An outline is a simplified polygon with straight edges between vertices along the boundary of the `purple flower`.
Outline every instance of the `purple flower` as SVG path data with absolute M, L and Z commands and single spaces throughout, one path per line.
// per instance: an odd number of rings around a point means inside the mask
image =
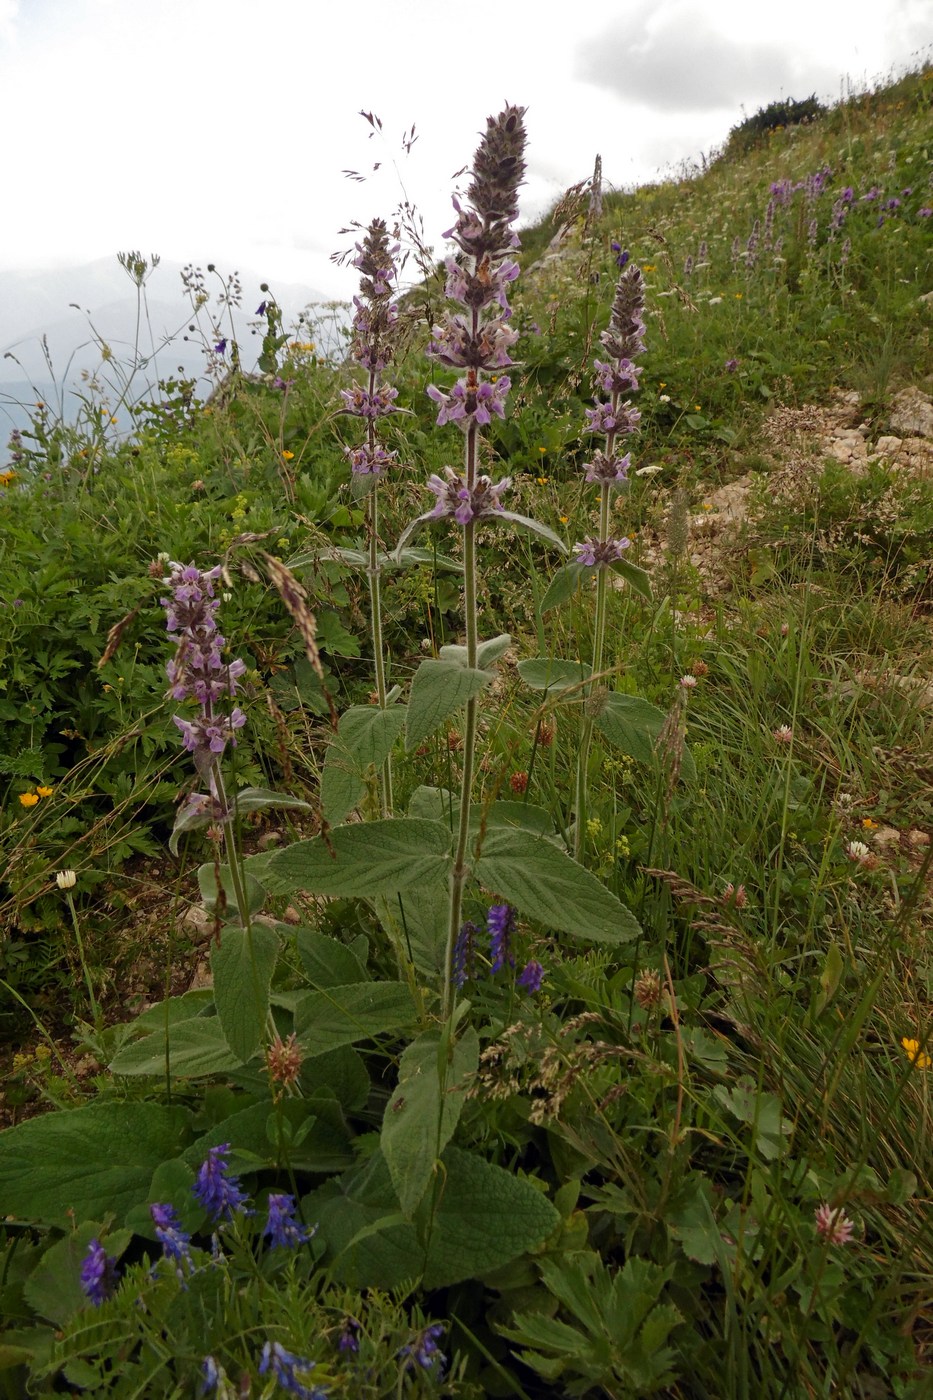
M 227 344 L 226 338 L 221 338 L 214 346 L 214 352 L 219 355 L 225 355 Z
M 288 1193 L 270 1194 L 268 1201 L 268 1220 L 263 1233 L 269 1240 L 271 1247 L 296 1248 L 309 1242 L 315 1233 L 316 1227 L 310 1229 L 301 1224 L 296 1217 L 296 1206 L 294 1198 Z
M 445 1356 L 439 1351 L 438 1343 L 443 1336 L 445 1329 L 444 1324 L 432 1324 L 420 1331 L 411 1341 L 400 1349 L 397 1355 L 401 1358 L 407 1358 L 403 1369 L 413 1369 L 416 1364 L 425 1370 L 431 1370 L 438 1362 L 438 1374 L 443 1370 L 446 1360 Z
M 238 1178 L 228 1175 L 226 1159 L 230 1154 L 230 1145 L 226 1143 L 210 1148 L 206 1159 L 199 1170 L 192 1190 L 196 1201 L 216 1220 L 229 1219 L 244 1207 L 248 1198 L 241 1188 Z
M 264 316 L 266 312 L 267 307 L 267 303 L 264 299 L 257 308 L 255 314 L 257 316 Z
M 380 476 L 385 470 L 398 464 L 398 452 L 386 450 L 379 442 L 371 447 L 367 443 L 355 448 L 346 448 L 345 452 L 349 459 L 352 473 L 356 475 L 367 475 Z
M 588 536 L 583 542 L 575 544 L 573 548 L 578 562 L 588 567 L 607 567 L 622 558 L 623 551 L 630 547 L 631 541 L 626 537 L 601 541 L 597 538 Z
M 220 1384 L 221 1371 L 213 1357 L 209 1355 L 203 1359 L 201 1370 L 203 1376 L 198 1393 L 202 1396 L 213 1394 Z
M 594 453 L 592 461 L 586 465 L 585 482 L 604 484 L 618 487 L 627 481 L 630 467 L 630 454 L 621 457 L 599 450 Z
M 630 258 L 630 254 L 628 250 L 623 250 L 619 242 L 612 240 L 610 245 L 613 252 L 617 255 L 615 260 L 617 265 L 620 270 L 624 269 Z
M 476 953 L 475 940 L 478 929 L 476 924 L 471 921 L 466 921 L 461 928 L 455 946 L 453 960 L 453 974 L 455 984 L 458 990 L 469 980 L 473 980 L 476 975 Z
M 176 1261 L 179 1280 L 183 1278 L 185 1268 L 190 1272 L 194 1272 L 194 1264 L 190 1250 L 190 1235 L 182 1230 L 175 1208 L 169 1204 L 156 1203 L 150 1206 L 150 1215 L 154 1223 L 156 1237 L 162 1247 L 164 1258 Z
M 80 1271 L 80 1281 L 83 1292 L 94 1306 L 99 1306 L 113 1295 L 119 1276 L 116 1258 L 108 1255 L 98 1239 L 94 1238 L 89 1243 Z
M 449 467 L 444 467 L 445 477 L 433 474 L 428 478 L 427 486 L 437 497 L 436 505 L 426 518 L 435 519 L 450 516 L 463 526 L 472 520 L 492 515 L 502 509 L 499 497 L 511 486 L 511 478 L 505 478 L 494 485 L 488 476 L 479 476 L 472 491 L 467 488 L 462 476 Z
M 505 966 L 514 967 L 514 955 L 511 948 L 511 940 L 515 925 L 515 912 L 508 904 L 492 905 L 487 913 L 487 928 L 490 938 L 491 973 L 495 974 Z
M 541 987 L 544 975 L 544 970 L 542 964 L 535 960 L 531 960 L 526 965 L 517 979 L 516 985 L 521 987 L 531 995 L 537 992 Z
M 263 1348 L 258 1368 L 260 1375 L 265 1375 L 271 1371 L 279 1385 L 285 1392 L 302 1400 L 326 1400 L 326 1392 L 319 1387 L 310 1388 L 298 1379 L 297 1372 L 309 1373 L 315 1366 L 316 1362 L 298 1356 L 286 1350 L 280 1343 L 267 1341 Z
M 739 367 L 739 360 L 733 357 L 726 361 L 724 367 L 727 372 L 731 374 L 736 372 Z
M 469 432 L 472 424 L 483 426 L 490 424 L 493 413 L 503 419 L 505 415 L 505 401 L 512 383 L 507 376 L 500 376 L 494 383 L 488 381 L 478 382 L 474 371 L 470 371 L 465 379 L 458 380 L 446 394 L 434 385 L 428 386 L 427 393 L 439 406 L 437 421 L 438 426 L 453 422 L 465 433 Z
M 358 1335 L 361 1325 L 357 1319 L 347 1316 L 344 1320 L 337 1341 L 338 1350 L 345 1354 L 355 1354 L 359 1352 L 359 1339 Z
M 349 390 L 340 391 L 346 406 L 342 412 L 369 420 L 400 411 L 394 405 L 394 400 L 398 394 L 398 389 L 385 385 L 377 385 L 371 393 L 359 385 L 355 385 Z
M 638 376 L 641 370 L 630 359 L 624 357 L 612 365 L 594 360 L 595 373 L 594 380 L 598 388 L 603 392 L 608 394 L 633 392 L 638 390 L 639 386 Z
M 917 210 L 917 217 L 925 219 L 928 218 L 933 217 L 933 208 L 924 206 Z

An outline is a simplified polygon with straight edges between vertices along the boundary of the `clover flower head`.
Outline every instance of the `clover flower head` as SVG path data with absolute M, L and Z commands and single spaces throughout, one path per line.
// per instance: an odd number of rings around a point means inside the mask
M 853 1222 L 845 1214 L 842 1208 L 834 1208 L 827 1202 L 823 1202 L 815 1209 L 815 1222 L 817 1234 L 831 1245 L 845 1245 L 852 1239 L 855 1227 Z

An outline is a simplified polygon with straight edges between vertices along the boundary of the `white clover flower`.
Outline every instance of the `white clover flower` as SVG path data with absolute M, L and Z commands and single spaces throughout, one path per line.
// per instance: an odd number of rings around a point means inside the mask
M 869 847 L 863 842 L 855 840 L 850 840 L 845 847 L 847 857 L 851 860 L 859 864 L 864 864 L 871 859 L 871 853 Z

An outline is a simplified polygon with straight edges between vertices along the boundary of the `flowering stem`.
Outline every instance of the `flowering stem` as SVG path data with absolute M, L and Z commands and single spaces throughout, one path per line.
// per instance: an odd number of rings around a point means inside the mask
M 376 687 L 379 707 L 384 710 L 387 706 L 387 688 L 381 610 L 381 567 L 378 556 L 378 482 L 374 480 L 367 499 L 369 542 L 369 556 L 368 577 L 370 597 L 371 624 Z M 383 765 L 380 780 L 381 813 L 384 818 L 390 816 L 393 808 L 393 782 L 391 757 L 387 756 Z M 370 422 L 370 434 L 373 435 L 373 428 Z
M 454 952 L 462 920 L 463 891 L 468 871 L 466 861 L 469 836 L 470 811 L 478 716 L 478 696 L 468 699 L 466 707 L 458 836 L 455 857 L 450 880 L 450 910 L 444 968 L 444 1018 L 450 1018 L 454 1008 Z M 471 519 L 463 528 L 464 597 L 467 660 L 468 667 L 476 668 L 478 644 L 476 545 L 475 538 L 476 524 Z M 475 480 L 477 428 L 474 423 L 465 437 L 465 475 L 468 482 Z
M 593 717 L 588 713 L 593 694 L 590 686 L 584 692 L 584 715 L 579 745 L 575 789 L 575 803 L 574 856 L 579 862 L 582 858 L 585 836 L 588 787 L 587 772 L 593 729 Z M 597 676 L 602 670 L 605 635 L 607 605 L 608 572 L 607 568 L 598 568 L 596 582 L 596 601 L 592 665 L 592 676 Z M 604 543 L 609 539 L 610 510 L 610 486 L 604 482 L 600 488 L 599 542 Z

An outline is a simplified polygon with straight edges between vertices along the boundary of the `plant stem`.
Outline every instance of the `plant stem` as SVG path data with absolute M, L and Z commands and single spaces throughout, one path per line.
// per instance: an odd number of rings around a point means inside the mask
M 383 643 L 381 608 L 381 567 L 378 556 L 378 483 L 374 480 L 367 499 L 369 546 L 368 580 L 369 584 L 372 639 L 377 696 L 380 708 L 385 710 L 387 706 L 386 670 Z M 380 779 L 380 795 L 381 813 L 384 818 L 390 816 L 393 808 L 393 782 L 391 758 L 388 754 L 382 768 Z M 373 436 L 372 423 L 369 434 Z
M 463 892 L 468 871 L 466 862 L 469 833 L 470 810 L 478 715 L 478 696 L 468 699 L 466 707 L 459 823 L 456 851 L 450 879 L 450 906 L 447 942 L 445 954 L 443 1017 L 448 1020 L 454 1009 L 453 960 L 462 919 Z M 478 642 L 475 522 L 471 520 L 463 528 L 464 604 L 468 668 L 476 668 Z M 467 434 L 465 446 L 466 480 L 468 489 L 472 489 L 475 477 L 477 428 L 473 424 Z
M 588 787 L 587 772 L 593 729 L 593 717 L 588 713 L 592 696 L 592 683 L 584 692 L 584 716 L 581 728 L 576 774 L 575 795 L 574 857 L 578 861 L 582 860 L 585 839 Z M 608 570 L 601 566 L 597 571 L 592 673 L 594 677 L 602 671 L 607 607 Z M 610 487 L 602 483 L 600 490 L 600 508 L 599 539 L 602 544 L 609 538 L 610 504 Z
M 85 980 L 89 995 L 91 1010 L 96 1031 L 100 1031 L 102 1026 L 100 1012 L 88 966 L 77 913 L 70 889 L 65 892 L 71 916 Z

